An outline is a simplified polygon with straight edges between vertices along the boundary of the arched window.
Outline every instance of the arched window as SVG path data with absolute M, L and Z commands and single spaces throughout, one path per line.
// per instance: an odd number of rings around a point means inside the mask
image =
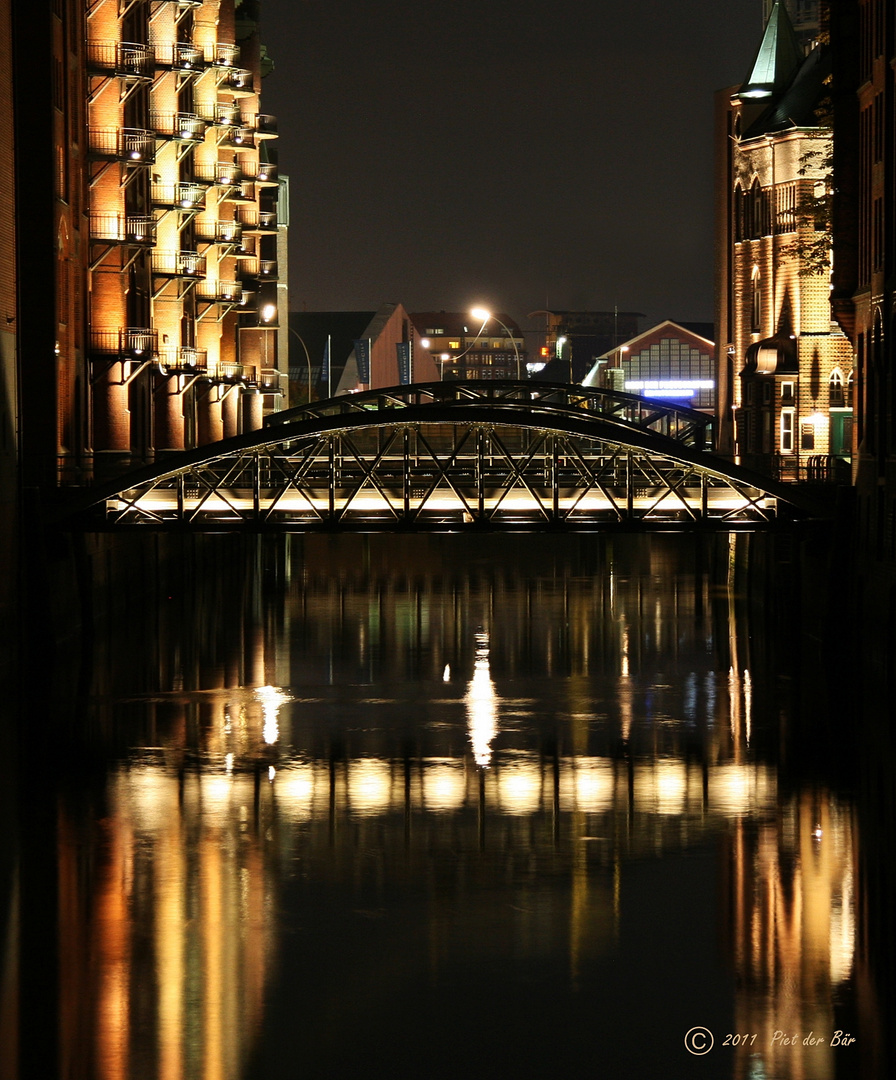
M 754 238 L 758 238 L 764 235 L 765 229 L 764 199 L 762 189 L 758 179 L 754 179 L 751 189 L 750 195 L 751 213 L 751 231 L 750 235 Z
M 734 228 L 734 237 L 736 242 L 744 240 L 744 205 L 743 192 L 739 182 L 735 187 L 734 191 L 733 206 Z
M 835 368 L 831 373 L 829 381 L 829 406 L 832 408 L 841 408 L 845 406 L 845 402 L 844 383 L 842 373 L 839 368 Z
M 761 321 L 762 311 L 761 296 L 762 286 L 761 273 L 758 266 L 754 266 L 752 271 L 751 282 L 751 297 L 750 328 L 752 333 L 759 333 L 761 329 Z

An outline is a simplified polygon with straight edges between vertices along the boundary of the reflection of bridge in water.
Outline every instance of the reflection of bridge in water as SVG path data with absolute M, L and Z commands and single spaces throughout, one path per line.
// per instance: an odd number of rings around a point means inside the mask
M 778 517 L 813 516 L 814 509 L 795 488 L 749 472 L 709 454 L 711 418 L 692 410 L 619 392 L 555 384 L 505 382 L 433 383 L 350 395 L 271 415 L 263 429 L 189 451 L 179 452 L 80 494 L 75 509 L 94 514 L 92 525 L 213 529 L 262 528 L 277 531 L 452 531 L 460 529 L 593 531 L 616 528 L 765 528 Z

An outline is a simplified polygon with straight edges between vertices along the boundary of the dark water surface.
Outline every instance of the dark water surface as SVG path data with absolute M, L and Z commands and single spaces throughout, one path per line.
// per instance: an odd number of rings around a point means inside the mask
M 598 1077 L 817 1080 L 881 1075 L 883 1025 L 863 881 L 863 825 L 832 711 L 843 707 L 807 650 L 788 559 L 777 557 L 779 578 L 737 568 L 735 540 L 669 538 L 330 537 L 252 546 L 212 537 L 191 564 L 146 577 L 151 596 L 142 600 L 136 577 L 97 599 L 97 634 L 85 644 L 84 697 L 72 703 L 65 753 L 54 769 L 20 773 L 21 869 L 7 914 L 4 1025 L 43 1002 L 17 1051 L 24 1073 L 44 1030 L 61 1075 L 89 1080 L 255 1080 L 285 1078 Z

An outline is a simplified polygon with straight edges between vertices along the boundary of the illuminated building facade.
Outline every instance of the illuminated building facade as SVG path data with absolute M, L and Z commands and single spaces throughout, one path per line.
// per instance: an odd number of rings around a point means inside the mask
M 412 313 L 410 317 L 418 334 L 430 341 L 429 350 L 444 379 L 466 379 L 475 380 L 516 379 L 519 371 L 522 378 L 526 378 L 527 356 L 523 333 L 515 321 L 505 314 L 499 312 L 484 324 L 472 314 L 440 311 L 436 312 Z
M 784 5 L 774 4 L 750 73 L 742 85 L 717 96 L 717 337 L 719 348 L 719 449 L 756 468 L 788 481 L 847 473 L 852 444 L 852 353 L 850 342 L 831 317 L 830 216 L 832 132 L 829 93 L 831 60 L 829 47 L 820 45 L 804 55 Z
M 155 452 L 182 449 L 259 427 L 265 407 L 274 407 L 280 396 L 277 340 L 279 227 L 274 117 L 261 113 L 261 78 L 271 68 L 258 34 L 259 0 L 54 0 L 52 4 L 18 5 L 12 13 L 13 79 L 17 179 L 18 369 L 23 464 L 35 486 L 89 482 L 93 475 L 153 458 Z M 49 42 L 43 77 L 33 66 L 40 41 Z
M 713 342 L 705 335 L 712 332 L 711 326 L 699 327 L 705 334 L 668 320 L 617 346 L 598 358 L 583 381 L 585 386 L 602 386 L 657 399 L 672 400 L 689 407 L 714 414 L 716 405 L 715 350 Z

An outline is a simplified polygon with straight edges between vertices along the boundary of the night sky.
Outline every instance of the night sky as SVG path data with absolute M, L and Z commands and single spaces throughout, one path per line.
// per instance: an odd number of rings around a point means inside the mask
M 526 313 L 543 307 L 641 311 L 648 327 L 663 318 L 712 321 L 712 96 L 716 89 L 743 81 L 761 35 L 761 0 L 615 0 L 475 0 L 454 0 L 438 5 L 416 0 L 261 0 L 262 38 L 276 66 L 263 85 L 262 108 L 278 116 L 280 169 L 291 178 L 290 309 L 372 309 L 384 302 L 401 302 L 410 310 L 463 310 L 479 302 L 525 322 Z

